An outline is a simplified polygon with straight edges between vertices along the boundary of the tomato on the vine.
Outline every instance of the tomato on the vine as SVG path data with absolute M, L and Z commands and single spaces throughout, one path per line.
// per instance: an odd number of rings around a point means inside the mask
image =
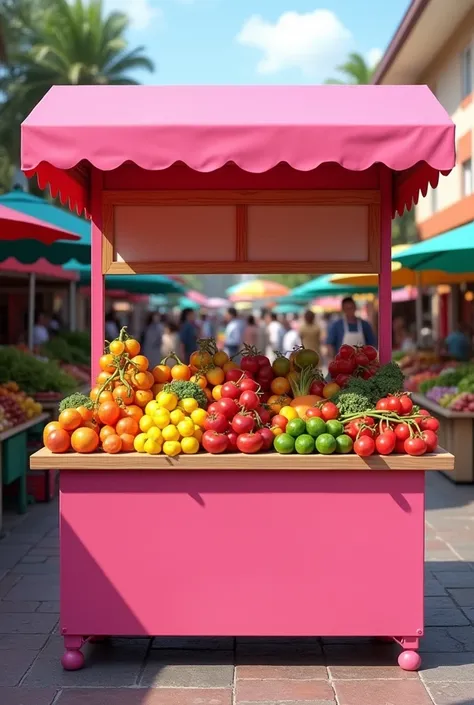
M 321 410 L 322 418 L 326 421 L 338 418 L 339 414 L 339 410 L 337 406 L 332 401 L 327 401 L 322 405 Z
M 387 399 L 387 410 L 392 411 L 398 414 L 401 412 L 401 407 L 400 398 L 396 396 L 389 396 Z
M 201 441 L 202 445 L 206 451 L 212 454 L 219 454 L 224 452 L 227 450 L 229 441 L 227 436 L 225 434 L 217 433 L 216 431 L 206 430 L 203 434 Z
M 398 454 L 405 454 L 405 450 L 404 446 L 405 440 L 403 439 L 399 439 L 397 438 L 395 446 L 395 450 L 394 452 Z
M 354 359 L 355 359 L 356 366 L 367 367 L 369 364 L 369 360 L 367 356 L 362 352 L 357 352 Z
M 354 356 L 355 352 L 355 348 L 352 346 L 347 344 L 343 344 L 340 348 L 338 354 L 339 355 L 341 359 L 349 359 Z
M 238 402 L 241 407 L 247 410 L 253 410 L 257 409 L 260 404 L 259 396 L 253 391 L 249 390 L 241 393 Z
M 412 411 L 413 407 L 413 403 L 411 399 L 408 395 L 404 394 L 398 399 L 400 399 L 401 411 L 401 415 L 409 415 Z
M 256 374 L 259 369 L 259 364 L 255 356 L 246 355 L 248 356 L 242 356 L 240 364 L 242 370 L 250 372 L 252 374 Z
M 229 430 L 226 434 L 228 441 L 228 445 L 227 450 L 230 452 L 235 452 L 238 450 L 237 445 L 237 441 L 238 435 L 235 431 L 231 430 Z
M 309 392 L 312 395 L 323 396 L 323 390 L 325 385 L 324 381 L 314 381 L 311 385 Z
M 269 427 L 264 426 L 257 431 L 255 435 L 259 434 L 263 440 L 262 450 L 269 450 L 273 445 L 274 437 L 273 433 Z
M 204 422 L 204 428 L 209 431 L 214 431 L 221 434 L 228 430 L 229 424 L 227 417 L 222 413 L 218 412 L 209 414 Z
M 242 452 L 248 454 L 253 454 L 258 452 L 262 449 L 264 442 L 262 435 L 258 433 L 250 433 L 245 432 L 238 435 L 237 440 L 237 448 Z
M 376 406 L 376 410 L 385 411 L 389 410 L 388 409 L 388 399 L 385 397 L 377 401 Z
M 240 390 L 238 385 L 233 381 L 227 381 L 222 385 L 221 392 L 221 398 L 225 398 L 236 399 L 240 396 Z
M 386 430 L 375 439 L 376 451 L 382 455 L 389 455 L 394 451 L 396 443 L 396 436 L 394 432 L 390 430 Z
M 406 423 L 399 423 L 394 427 L 394 432 L 398 440 L 404 441 L 410 438 L 411 433 L 410 432 L 410 426 Z
M 222 398 L 216 402 L 216 406 L 219 413 L 223 414 L 227 419 L 232 419 L 239 410 L 237 403 L 234 399 L 228 397 Z
M 241 392 L 248 391 L 252 391 L 257 393 L 259 389 L 259 385 L 258 384 L 254 379 L 249 378 L 245 378 L 239 383 L 239 387 Z
M 232 420 L 231 424 L 232 428 L 237 434 L 249 433 L 254 430 L 255 424 L 255 418 L 249 414 L 238 413 Z
M 420 456 L 427 452 L 427 446 L 425 441 L 420 436 L 414 436 L 416 437 L 408 438 L 404 443 L 404 448 L 406 453 L 412 456 Z
M 429 430 L 435 433 L 439 430 L 440 424 L 436 418 L 432 417 L 423 417 L 419 425 L 422 430 Z
M 427 429 L 429 430 L 423 430 L 421 434 L 421 438 L 423 439 L 425 443 L 427 448 L 427 452 L 431 453 L 435 451 L 438 445 L 438 437 L 434 431 Z
M 367 457 L 371 455 L 375 452 L 375 442 L 373 438 L 366 436 L 362 436 L 355 441 L 354 445 L 354 449 L 355 453 L 361 457 Z
M 281 428 L 284 432 L 288 423 L 288 419 L 285 416 L 278 414 L 272 417 L 272 426 Z
M 255 412 L 260 418 L 261 422 L 265 425 L 269 423 L 271 419 L 271 415 L 269 409 L 264 406 L 259 406 L 255 411 Z
M 377 358 L 378 354 L 376 348 L 370 345 L 366 345 L 362 346 L 362 351 L 366 356 L 370 362 L 375 361 Z

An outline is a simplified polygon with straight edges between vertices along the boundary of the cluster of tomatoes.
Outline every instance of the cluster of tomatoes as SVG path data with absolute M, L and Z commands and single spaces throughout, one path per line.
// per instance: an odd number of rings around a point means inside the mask
M 393 453 L 406 454 L 413 456 L 419 456 L 436 451 L 438 444 L 438 435 L 439 423 L 427 410 L 415 408 L 412 401 L 408 394 L 388 395 L 377 402 L 375 409 L 367 411 L 365 415 L 354 415 L 350 417 L 344 417 L 344 432 L 354 440 L 354 452 L 363 458 L 376 453 L 383 455 L 389 455 Z
M 341 387 L 345 387 L 351 377 L 360 377 L 367 380 L 374 376 L 377 372 L 379 368 L 378 355 L 377 351 L 372 345 L 354 346 L 343 344 L 340 348 L 333 361 L 331 361 L 328 367 L 329 373 L 334 381 Z

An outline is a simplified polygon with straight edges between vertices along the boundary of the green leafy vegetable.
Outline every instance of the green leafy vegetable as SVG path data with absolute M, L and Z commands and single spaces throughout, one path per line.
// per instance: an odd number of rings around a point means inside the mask
M 71 408 L 77 408 L 81 406 L 91 409 L 93 408 L 93 403 L 91 399 L 83 394 L 79 393 L 75 393 L 67 397 L 62 400 L 59 405 L 59 411 L 60 413 L 66 409 Z
M 202 408 L 206 408 L 208 401 L 206 396 L 201 388 L 193 382 L 176 380 L 170 383 L 164 384 L 163 391 L 175 393 L 178 397 L 179 400 L 192 397 L 197 401 Z
M 0 384 L 13 380 L 28 394 L 33 395 L 39 392 L 47 391 L 60 392 L 64 394 L 70 394 L 77 389 L 77 382 L 72 376 L 61 370 L 58 364 L 54 361 L 42 360 L 27 352 L 11 347 L 0 347 Z
M 353 378 L 349 381 L 348 385 L 335 396 L 333 400 L 337 405 L 342 415 L 367 411 L 375 406 L 378 400 L 390 394 L 395 394 L 403 390 L 404 376 L 398 365 L 394 361 L 382 366 L 374 376 L 368 380 L 364 380 L 360 378 Z

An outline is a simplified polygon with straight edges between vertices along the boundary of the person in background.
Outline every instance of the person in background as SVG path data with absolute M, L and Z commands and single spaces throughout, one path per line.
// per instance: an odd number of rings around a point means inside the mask
M 257 347 L 258 340 L 259 334 L 259 329 L 256 323 L 255 317 L 253 315 L 249 315 L 247 319 L 246 325 L 244 330 L 243 339 L 243 343 L 247 345 Z
M 173 322 L 165 319 L 163 336 L 162 334 L 161 352 L 160 354 L 162 359 L 168 356 L 173 352 L 177 352 L 179 347 L 180 342 L 178 332 L 178 326 Z M 168 363 L 171 367 L 174 363 L 173 359 Z
M 271 363 L 275 358 L 274 351 L 281 351 L 283 346 L 283 337 L 285 333 L 284 327 L 278 319 L 277 314 L 272 312 L 267 314 L 266 318 L 267 320 L 267 330 L 268 342 L 266 350 L 266 354 Z
M 294 348 L 302 345 L 300 333 L 300 328 L 298 318 L 296 314 L 293 319 L 288 321 L 289 324 L 283 338 L 283 348 L 282 352 L 288 357 L 289 357 Z
M 330 359 L 334 358 L 342 344 L 354 346 L 361 346 L 365 344 L 376 347 L 377 343 L 375 335 L 370 324 L 366 321 L 359 318 L 356 314 L 356 305 L 352 297 L 345 297 L 342 302 L 342 316 L 331 324 L 329 328 L 326 342 L 328 351 L 328 355 Z
M 392 331 L 393 345 L 393 349 L 403 352 L 409 352 L 416 349 L 416 345 L 405 324 L 405 321 L 402 316 L 398 316 L 393 319 Z
M 260 316 L 256 323 L 257 323 L 257 339 L 255 344 L 257 349 L 259 353 L 264 354 L 267 348 L 268 343 L 267 326 L 265 318 L 267 313 L 265 309 L 262 309 Z
M 238 316 L 237 310 L 231 306 L 226 313 L 226 326 L 225 331 L 224 346 L 227 353 L 231 358 L 237 355 L 242 345 L 243 331 L 242 323 Z
M 33 329 L 33 348 L 40 347 L 49 341 L 50 338 L 48 328 L 48 319 L 44 313 L 38 312 L 35 318 L 35 323 Z
M 313 311 L 307 309 L 304 314 L 303 321 L 300 327 L 299 332 L 301 343 L 305 348 L 318 351 L 320 350 L 321 340 L 321 330 L 315 321 L 316 321 L 316 317 Z
M 152 368 L 159 364 L 162 358 L 161 351 L 162 344 L 163 328 L 161 322 L 161 316 L 157 311 L 149 314 L 143 334 L 142 343 L 142 353 L 148 358 L 150 370 Z
M 58 315 L 59 314 L 53 314 L 53 315 L 50 320 L 49 325 L 49 331 L 52 336 L 59 334 L 63 327 L 60 319 Z
M 195 321 L 195 315 L 193 309 L 187 308 L 181 312 L 180 322 L 179 337 L 181 344 L 180 356 L 183 361 L 184 362 L 188 363 L 190 356 L 197 348 L 198 331 Z
M 461 362 L 468 362 L 472 353 L 472 339 L 469 333 L 469 329 L 465 324 L 461 323 L 456 326 L 455 330 L 448 335 L 444 342 L 444 347 L 449 357 Z
M 200 336 L 203 338 L 209 338 L 213 337 L 212 326 L 209 316 L 206 312 L 202 312 L 200 318 Z
M 109 311 L 105 317 L 105 336 L 106 340 L 110 342 L 118 337 L 119 333 L 119 329 L 113 311 Z

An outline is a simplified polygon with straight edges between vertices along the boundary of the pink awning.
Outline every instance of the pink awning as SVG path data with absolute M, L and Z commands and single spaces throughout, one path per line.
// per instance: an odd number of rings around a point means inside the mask
M 427 86 L 257 86 L 54 86 L 22 124 L 22 167 L 29 176 L 36 173 L 40 186 L 50 185 L 52 193 L 78 211 L 87 210 L 87 184 L 91 165 L 102 171 L 112 170 L 129 161 L 146 170 L 163 170 L 180 161 L 198 172 L 210 172 L 232 162 L 246 172 L 262 173 L 284 162 L 296 170 L 310 171 L 325 163 L 336 163 L 349 170 L 362 171 L 377 163 L 384 164 L 394 172 L 394 211 L 401 213 L 438 181 L 439 173 L 448 174 L 455 164 L 454 124 Z
M 6 240 L 11 241 L 15 240 L 32 239 L 37 240 L 47 245 L 51 244 L 60 239 L 69 240 L 79 240 L 80 237 L 70 232 L 34 217 L 0 204 L 0 240 Z

